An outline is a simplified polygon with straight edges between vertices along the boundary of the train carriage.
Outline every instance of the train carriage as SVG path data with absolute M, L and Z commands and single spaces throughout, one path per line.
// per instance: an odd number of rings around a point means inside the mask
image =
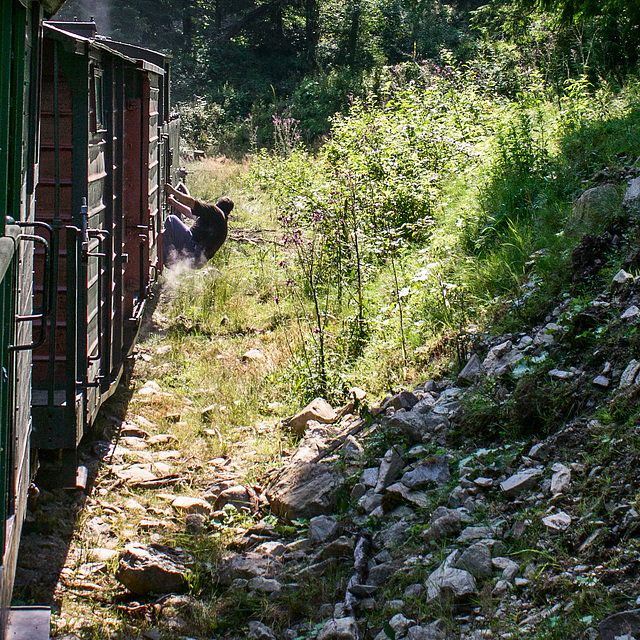
M 164 182 L 176 179 L 178 156 L 179 120 L 172 118 L 170 107 L 170 80 L 169 57 L 154 51 L 128 44 L 105 39 L 105 44 L 119 52 L 140 61 L 141 70 L 129 74 L 124 136 L 127 142 L 124 160 L 124 216 L 127 221 L 127 230 L 124 247 L 127 258 L 125 273 L 125 286 L 126 296 L 123 305 L 128 321 L 125 327 L 125 344 L 132 345 L 151 288 L 162 268 L 162 253 L 160 247 L 161 230 L 167 212 L 163 189 Z
M 9 607 L 20 535 L 26 507 L 28 490 L 32 475 L 32 462 L 30 452 L 31 422 L 31 352 L 44 335 L 47 295 L 46 280 L 41 283 L 39 296 L 33 297 L 33 257 L 35 245 L 42 246 L 42 256 L 49 256 L 46 227 L 34 224 L 35 188 L 38 177 L 38 113 L 41 48 L 41 23 L 43 16 L 50 17 L 63 4 L 63 0 L 0 0 L 0 390 L 0 518 L 0 547 L 2 554 L 0 569 L 0 635 L 6 638 L 9 617 L 32 638 L 42 637 L 37 627 L 48 634 L 48 614 L 39 609 L 17 610 L 10 613 Z M 49 272 L 49 264 L 41 264 L 40 277 Z M 26 614 L 27 624 L 18 614 Z
M 169 116 L 169 58 L 159 53 L 98 37 L 94 23 L 46 23 L 65 0 L 0 0 L 0 518 L 0 550 L 0 638 L 48 638 L 48 609 L 40 607 L 9 609 L 20 536 L 30 485 L 43 452 L 47 452 L 42 480 L 58 486 L 75 485 L 77 446 L 93 422 L 102 403 L 114 391 L 123 371 L 124 360 L 132 349 L 146 301 L 162 267 L 160 234 L 167 207 L 162 185 L 177 177 L 179 122 Z
M 37 192 L 36 219 L 53 226 L 53 270 L 57 277 L 52 314 L 54 328 L 46 342 L 34 355 L 33 447 L 55 453 L 42 457 L 41 481 L 74 484 L 76 447 L 93 422 L 102 403 L 114 392 L 122 373 L 124 360 L 134 343 L 145 304 L 162 265 L 158 247 L 166 206 L 162 186 L 177 170 L 177 122 L 169 123 L 168 58 L 159 53 L 97 37 L 94 23 L 48 23 L 44 24 L 44 61 L 42 89 L 41 171 Z

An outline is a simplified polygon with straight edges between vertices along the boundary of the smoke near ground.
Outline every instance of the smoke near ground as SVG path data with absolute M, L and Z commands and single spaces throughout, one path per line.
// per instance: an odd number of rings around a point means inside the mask
M 181 275 L 186 272 L 202 268 L 206 263 L 203 264 L 202 260 L 196 260 L 193 256 L 187 255 L 173 249 L 168 252 L 168 254 L 165 259 L 165 267 L 164 271 L 167 281 L 174 281 Z

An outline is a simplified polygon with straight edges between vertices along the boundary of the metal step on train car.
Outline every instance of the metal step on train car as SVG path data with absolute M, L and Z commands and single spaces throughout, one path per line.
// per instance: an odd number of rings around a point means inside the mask
M 52 262 L 56 292 L 52 300 L 52 330 L 43 345 L 35 351 L 33 366 L 33 446 L 40 451 L 42 483 L 70 484 L 75 482 L 77 444 L 93 422 L 102 403 L 114 392 L 123 371 L 124 359 L 132 349 L 146 301 L 162 267 L 159 239 L 165 214 L 164 183 L 175 177 L 178 161 L 178 120 L 170 120 L 168 56 L 97 36 L 94 23 L 44 23 L 40 158 L 40 177 L 37 188 L 36 219 L 52 227 Z M 41 268 L 44 252 L 36 254 L 36 272 Z

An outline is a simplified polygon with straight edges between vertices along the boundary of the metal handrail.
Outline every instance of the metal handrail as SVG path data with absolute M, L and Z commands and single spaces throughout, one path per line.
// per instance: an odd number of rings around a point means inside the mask
M 49 241 L 40 235 L 20 233 L 16 237 L 16 242 L 24 241 L 43 244 L 44 250 L 44 266 L 43 283 L 42 312 L 38 314 L 20 315 L 15 316 L 15 322 L 32 322 L 40 321 L 40 334 L 39 339 L 29 344 L 21 345 L 9 345 L 9 351 L 16 351 L 33 350 L 39 347 L 45 342 L 52 311 L 52 302 L 54 295 L 54 282 L 51 264 L 50 239 L 52 238 L 53 230 L 50 225 L 39 221 L 17 221 L 12 223 L 21 228 L 33 227 L 34 229 L 39 228 L 46 230 L 49 235 Z

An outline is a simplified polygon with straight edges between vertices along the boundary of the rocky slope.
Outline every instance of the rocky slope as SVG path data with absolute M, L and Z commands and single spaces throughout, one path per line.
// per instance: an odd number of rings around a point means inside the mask
M 205 460 L 181 452 L 175 437 L 138 415 L 113 415 L 107 422 L 106 439 L 91 443 L 85 455 L 95 481 L 89 498 L 42 492 L 24 541 L 17 588 L 24 598 L 55 600 L 62 607 L 56 621 L 60 637 L 207 638 L 386 640 L 558 638 L 621 640 L 640 636 L 640 509 L 638 502 L 640 360 L 638 330 L 640 287 L 632 231 L 618 232 L 615 224 L 601 236 L 586 236 L 572 255 L 576 280 L 595 276 L 613 255 L 626 256 L 625 265 L 595 291 L 577 287 L 550 305 L 544 321 L 510 334 L 475 336 L 468 361 L 458 375 L 430 381 L 370 404 L 363 390 L 353 389 L 349 406 L 334 409 L 320 398 L 279 426 L 299 438 L 296 448 L 283 452 L 280 466 L 257 482 L 249 482 L 238 455 Z M 148 381 L 135 392 L 141 402 L 167 403 L 163 389 Z M 630 221 L 640 188 L 633 180 L 625 198 Z M 536 288 L 534 280 L 523 288 L 523 297 Z M 184 407 L 175 397 L 176 421 Z

